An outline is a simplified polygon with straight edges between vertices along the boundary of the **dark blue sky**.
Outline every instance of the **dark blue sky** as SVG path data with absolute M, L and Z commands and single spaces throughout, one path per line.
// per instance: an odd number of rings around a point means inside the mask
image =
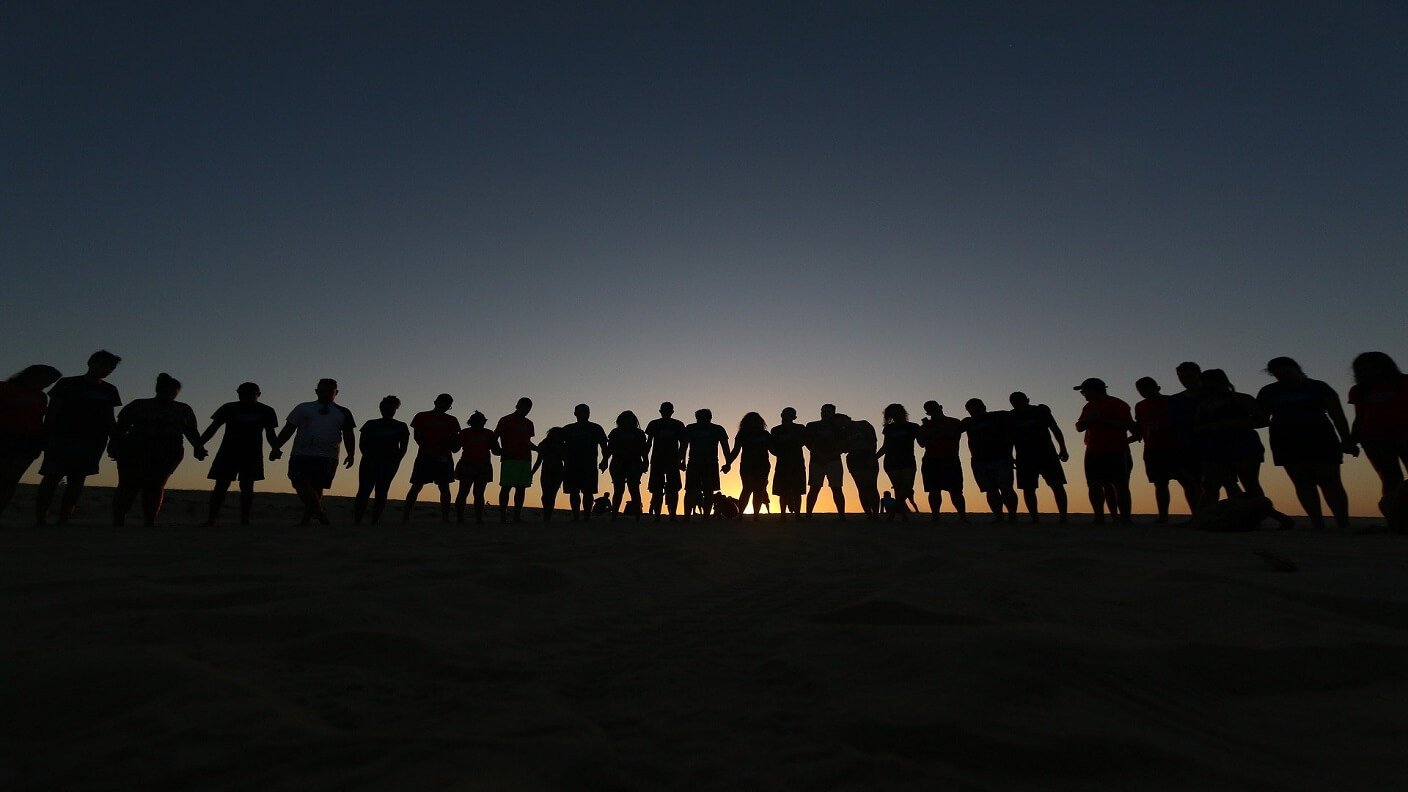
M 504 413 L 521 392 L 535 396 L 542 426 L 568 420 L 572 403 L 590 401 L 604 423 L 625 407 L 646 415 L 664 397 L 688 411 L 707 405 L 728 425 L 749 408 L 774 418 L 787 403 L 810 415 L 823 400 L 877 421 L 883 403 L 938 398 L 953 414 L 974 394 L 997 406 L 1018 387 L 1072 421 L 1079 404 L 1069 385 L 1095 374 L 1132 401 L 1134 378 L 1151 373 L 1173 390 L 1172 366 L 1187 358 L 1225 367 L 1244 391 L 1259 388 L 1266 358 L 1289 353 L 1343 392 L 1352 354 L 1374 347 L 1408 359 L 1401 307 L 1408 276 L 1408 7 L 1403 4 L 1044 4 L 699 4 L 486 4 L 8 3 L 0 11 L 3 159 L 0 324 L 8 369 L 43 360 L 72 373 L 91 349 L 105 345 L 127 358 L 114 380 L 128 398 L 144 395 L 161 369 L 187 381 L 185 397 L 204 415 L 251 378 L 282 413 L 322 375 L 343 380 L 343 401 L 362 418 L 390 391 L 418 410 L 442 389 L 458 395 L 458 412 Z M 177 476 L 199 481 L 204 467 L 189 463 Z

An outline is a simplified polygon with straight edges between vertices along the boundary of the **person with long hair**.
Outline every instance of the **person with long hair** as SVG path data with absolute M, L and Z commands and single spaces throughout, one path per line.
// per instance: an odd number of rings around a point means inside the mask
M 797 412 L 793 407 L 785 407 L 780 414 L 781 423 L 771 429 L 770 452 L 777 460 L 773 473 L 772 492 L 779 497 L 781 517 L 785 520 L 789 510 L 795 519 L 801 519 L 802 498 L 806 488 L 806 469 L 804 457 L 805 428 L 796 422 Z
M 359 484 L 354 501 L 354 522 L 361 525 L 370 499 L 372 508 L 371 523 L 378 524 L 388 499 L 390 486 L 408 449 L 410 441 L 410 430 L 406 423 L 394 418 L 401 404 L 399 398 L 390 394 L 379 402 L 380 418 L 367 421 L 360 430 L 362 455 L 358 471 Z
M 204 460 L 207 454 L 197 428 L 196 416 L 189 406 L 176 400 L 182 383 L 165 373 L 157 376 L 154 398 L 135 400 L 124 407 L 118 415 L 109 451 L 118 464 L 118 481 L 113 504 L 113 524 L 121 527 L 133 503 L 140 494 L 144 526 L 153 526 L 162 507 L 166 483 L 184 457 L 183 438 L 192 445 L 196 460 Z
M 884 459 L 884 468 L 895 492 L 896 508 L 888 514 L 888 519 L 893 520 L 897 513 L 904 522 L 908 520 L 908 508 L 905 503 L 913 497 L 914 482 L 917 470 L 915 447 L 920 428 L 908 420 L 908 412 L 901 404 L 891 403 L 883 409 L 883 444 L 876 453 L 876 459 Z
M 87 476 L 98 473 L 103 454 L 109 443 L 115 424 L 115 410 L 123 404 L 117 388 L 106 380 L 120 363 L 121 357 L 105 350 L 99 350 L 88 357 L 86 373 L 63 378 L 54 383 L 48 394 L 49 404 L 44 418 L 45 450 L 39 472 L 42 478 L 36 493 L 36 523 L 44 526 L 60 481 L 67 481 L 59 506 L 58 523 L 66 524 L 79 503 Z
M 542 440 L 537 446 L 537 457 L 529 476 L 538 474 L 541 469 L 540 484 L 543 522 L 551 522 L 554 511 L 557 497 L 563 485 L 565 447 L 561 427 L 552 427 L 546 431 Z
M 648 464 L 646 454 L 648 438 L 641 429 L 638 417 L 628 409 L 619 414 L 614 429 L 607 435 L 607 447 L 599 469 L 605 471 L 609 469 L 613 488 L 610 513 L 613 522 L 620 513 L 623 495 L 628 490 L 635 508 L 634 513 L 638 522 L 641 516 L 641 503 L 640 482 Z
M 264 479 L 264 442 L 266 437 L 272 447 L 278 427 L 278 417 L 274 409 L 259 402 L 261 390 L 254 382 L 244 382 L 236 390 L 238 400 L 224 404 L 211 416 L 211 423 L 200 438 L 203 445 L 208 444 L 223 425 L 224 433 L 207 477 L 215 482 L 209 500 L 205 528 L 214 525 L 230 486 L 237 479 L 240 486 L 240 521 L 242 525 L 250 525 L 255 483 Z
M 876 458 L 878 439 L 874 426 L 867 420 L 859 419 L 846 422 L 846 466 L 856 487 L 862 510 L 868 520 L 878 519 L 880 512 L 880 494 L 878 488 L 879 464 Z
M 1256 430 L 1268 424 L 1268 416 L 1261 404 L 1252 396 L 1237 392 L 1223 370 L 1214 368 L 1202 371 L 1199 385 L 1203 398 L 1196 413 L 1194 425 L 1202 451 L 1201 509 L 1216 505 L 1223 490 L 1230 497 L 1241 495 L 1257 498 L 1266 498 L 1258 477 L 1265 450 Z M 1293 521 L 1273 508 L 1270 515 L 1284 528 L 1293 527 Z
M 1321 503 L 1322 494 L 1340 532 L 1349 528 L 1348 497 L 1341 479 L 1342 453 L 1358 454 L 1358 450 L 1350 438 L 1350 429 L 1338 395 L 1327 383 L 1307 377 L 1297 362 L 1289 357 L 1277 357 L 1268 362 L 1266 372 L 1277 380 L 1258 391 L 1256 399 L 1270 417 L 1270 443 L 1274 465 L 1284 468 L 1295 489 L 1296 495 L 1315 529 L 1325 529 Z
M 742 520 L 742 514 L 752 502 L 754 519 L 759 519 L 759 515 L 769 502 L 768 481 L 771 470 L 771 435 L 762 416 L 756 412 L 747 412 L 740 421 L 731 454 L 727 458 L 724 468 L 725 474 L 730 470 L 733 462 L 741 456 L 739 471 L 742 487 L 738 497 L 739 509 L 738 519 Z
M 1394 360 L 1386 352 L 1370 351 L 1356 356 L 1352 364 L 1355 383 L 1349 391 L 1348 400 L 1356 409 L 1350 438 L 1361 446 L 1381 481 L 1383 498 L 1380 507 L 1385 516 L 1402 520 L 1404 516 L 1391 514 L 1389 505 L 1403 487 L 1408 460 L 1408 375 L 1403 374 Z
M 486 487 L 493 479 L 492 456 L 501 452 L 495 433 L 486 427 L 487 417 L 477 409 L 467 420 L 467 427 L 460 432 L 459 439 L 462 455 L 455 469 L 455 475 L 459 483 L 456 499 L 456 521 L 463 524 L 466 503 L 472 491 L 474 499 L 474 514 L 476 524 L 482 524 L 484 520 Z
M 20 479 L 42 452 L 44 447 L 44 419 L 49 399 L 44 392 L 62 376 L 52 365 L 30 365 L 0 384 L 0 515 L 12 498 Z

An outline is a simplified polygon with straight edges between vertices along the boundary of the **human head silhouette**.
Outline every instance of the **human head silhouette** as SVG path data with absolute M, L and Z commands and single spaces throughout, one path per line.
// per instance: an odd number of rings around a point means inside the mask
M 320 379 L 315 389 L 315 393 L 317 397 L 317 401 L 327 404 L 333 402 L 338 392 L 338 384 L 336 380 L 328 378 Z
M 1202 371 L 1200 377 L 1200 387 L 1205 391 L 1211 393 L 1229 393 L 1235 390 L 1224 370 L 1215 368 Z
M 698 423 L 703 424 L 710 423 L 712 418 L 712 411 L 706 408 L 702 408 L 696 411 L 695 416 Z
M 739 426 L 739 432 L 750 431 L 761 431 L 766 430 L 766 423 L 762 416 L 756 412 L 747 412 L 740 421 Z
M 62 375 L 56 368 L 42 364 L 28 366 L 10 377 L 7 381 L 20 387 L 41 390 L 45 390 L 54 384 Z
M 1158 383 L 1151 377 L 1145 376 L 1137 380 L 1135 384 L 1137 392 L 1141 395 L 1142 398 L 1149 399 L 1154 398 L 1159 395 L 1161 389 Z
M 1378 351 L 1369 351 L 1357 355 L 1352 362 L 1352 370 L 1356 384 L 1370 386 L 1391 382 L 1398 380 L 1402 375 L 1397 364 L 1388 354 Z
M 942 406 L 935 400 L 930 399 L 923 404 L 923 408 L 926 415 L 930 417 L 938 417 L 942 416 Z
M 1177 366 L 1175 370 L 1176 375 L 1181 385 L 1187 390 L 1196 390 L 1200 385 L 1201 367 L 1197 363 L 1190 361 L 1185 361 Z
M 1010 394 L 1009 398 L 1009 402 L 1014 409 L 1024 409 L 1030 405 L 1030 401 L 1027 395 L 1022 392 L 1018 391 Z
M 121 361 L 120 357 L 105 350 L 100 350 L 91 354 L 87 361 L 88 375 L 98 379 L 102 379 L 110 375 L 116 368 Z
M 526 416 L 531 410 L 533 405 L 532 400 L 525 396 L 520 398 L 516 403 L 515 408 L 515 412 L 521 416 Z
M 447 410 L 453 405 L 453 397 L 447 393 L 441 393 L 435 398 L 434 403 L 435 409 L 442 412 Z
M 781 412 L 780 418 L 784 424 L 794 422 L 797 416 L 797 411 L 791 407 L 785 407 Z
M 836 407 L 832 404 L 823 404 L 820 409 L 820 415 L 823 420 L 830 420 L 834 418 L 836 414 Z
M 379 404 L 380 415 L 384 418 L 392 418 L 400 407 L 401 401 L 395 395 L 388 395 L 381 400 Z
M 981 399 L 975 398 L 970 398 L 965 404 L 965 408 L 969 415 L 975 417 L 986 414 L 987 410 L 985 404 Z
M 166 373 L 161 373 L 156 377 L 155 391 L 157 398 L 164 400 L 174 400 L 179 394 L 182 386 L 180 382 Z
M 579 422 L 585 422 L 589 420 L 590 414 L 590 409 L 588 405 L 584 404 L 578 404 L 574 409 L 574 415 Z
M 1106 395 L 1107 391 L 1107 387 L 1105 382 L 1098 378 L 1091 377 L 1086 379 L 1080 384 L 1072 388 L 1080 392 L 1087 401 L 1092 401 Z
M 1293 381 L 1303 378 L 1303 373 L 1301 367 L 1294 359 L 1283 356 L 1272 358 L 1266 365 L 1266 372 L 1279 381 Z
M 617 427 L 629 429 L 634 429 L 639 428 L 639 420 L 633 411 L 627 410 L 620 413 L 616 421 Z
M 674 406 L 669 400 L 661 403 L 659 410 L 660 414 L 663 418 L 670 418 L 674 412 Z
M 902 404 L 896 403 L 892 403 L 885 407 L 883 411 L 883 417 L 885 424 L 908 421 L 908 413 L 906 409 Z
M 471 414 L 467 420 L 468 425 L 473 428 L 483 428 L 487 421 L 486 416 L 481 412 L 477 410 Z
M 253 402 L 258 400 L 261 395 L 261 390 L 259 386 L 252 382 L 245 382 L 238 386 L 236 392 L 239 399 L 245 402 Z

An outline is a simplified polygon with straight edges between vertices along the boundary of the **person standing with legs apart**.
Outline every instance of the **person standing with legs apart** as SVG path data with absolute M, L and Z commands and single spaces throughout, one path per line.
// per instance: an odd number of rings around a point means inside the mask
M 750 502 L 754 503 L 753 520 L 759 519 L 759 515 L 769 502 L 767 488 L 771 465 L 770 453 L 771 435 L 762 416 L 756 412 L 748 412 L 740 421 L 732 452 L 726 459 L 726 469 L 741 455 L 742 459 L 739 470 L 742 487 L 739 499 L 739 512 L 737 519 L 741 520 Z
M 897 512 L 903 521 L 908 521 L 909 508 L 905 505 L 912 497 L 917 465 L 914 448 L 918 437 L 919 427 L 908 420 L 907 410 L 900 404 L 894 403 L 887 406 L 883 412 L 884 426 L 882 430 L 883 444 L 876 454 L 877 459 L 884 458 L 884 468 L 891 482 L 895 492 L 894 496 L 897 506 L 889 511 L 886 519 L 893 520 Z
M 1129 489 L 1129 478 L 1132 459 L 1129 450 L 1130 433 L 1136 429 L 1128 403 L 1108 394 L 1106 384 L 1099 378 L 1089 378 L 1073 388 L 1087 400 L 1076 424 L 1077 430 L 1085 433 L 1085 471 L 1095 523 L 1103 523 L 1106 504 L 1118 523 L 1131 524 L 1131 495 Z
M 1142 399 L 1134 405 L 1135 431 L 1134 440 L 1143 442 L 1143 458 L 1148 481 L 1154 486 L 1158 524 L 1167 523 L 1171 501 L 1170 480 L 1178 479 L 1191 503 L 1194 497 L 1195 486 L 1182 479 L 1186 466 L 1182 464 L 1177 437 L 1170 418 L 1170 404 L 1172 397 L 1162 395 L 1158 383 L 1151 377 L 1142 377 L 1134 383 Z
M 57 369 L 46 365 L 30 365 L 0 384 L 0 515 L 11 500 L 20 479 L 42 452 L 44 447 L 44 419 L 49 397 L 44 392 L 62 376 Z
M 941 405 L 936 400 L 928 400 L 924 405 L 926 416 L 921 424 L 918 442 L 925 450 L 921 464 L 921 475 L 931 510 L 931 521 L 938 523 L 942 506 L 943 493 L 948 491 L 960 523 L 967 523 L 963 473 L 959 453 L 960 439 L 964 431 L 963 422 L 957 418 L 946 416 Z
M 647 451 L 650 461 L 648 488 L 652 496 L 650 511 L 657 523 L 661 519 L 662 504 L 666 508 L 671 521 L 675 520 L 681 486 L 681 473 L 679 465 L 680 445 L 682 441 L 685 427 L 681 421 L 673 418 L 674 406 L 669 402 L 663 402 L 660 406 L 660 418 L 650 421 L 645 430 L 648 438 Z
M 1024 392 L 1013 392 L 1008 399 L 1012 407 L 1008 415 L 1008 422 L 1015 452 L 1017 487 L 1022 490 L 1025 503 L 1032 523 L 1038 523 L 1037 490 L 1043 478 L 1052 491 L 1060 523 L 1067 523 L 1068 501 L 1062 464 L 1070 459 L 1064 437 L 1047 405 L 1032 405 Z
M 845 521 L 845 498 L 843 490 L 843 470 L 842 455 L 844 448 L 846 427 L 838 417 L 835 406 L 831 404 L 823 404 L 820 410 L 820 419 L 806 424 L 804 437 L 806 446 L 810 454 L 807 505 L 807 515 L 812 514 L 823 485 L 830 485 L 838 520 Z
M 1363 446 L 1366 455 L 1381 482 L 1382 494 L 1380 508 L 1392 528 L 1408 520 L 1404 492 L 1405 470 L 1408 466 L 1408 375 L 1403 374 L 1394 360 L 1386 353 L 1374 351 L 1360 354 L 1353 361 L 1352 367 L 1355 384 L 1349 389 L 1348 400 L 1356 408 L 1351 438 Z
M 501 450 L 494 432 L 486 428 L 487 418 L 483 413 L 476 410 L 467 421 L 468 427 L 460 432 L 459 444 L 463 452 L 454 473 L 459 481 L 459 487 L 456 497 L 456 518 L 458 523 L 463 523 L 466 503 L 471 491 L 474 498 L 474 512 L 476 524 L 484 524 L 485 494 L 487 486 L 493 479 L 492 455 L 500 454 Z
M 619 414 L 615 428 L 608 434 L 606 453 L 598 468 L 603 471 L 610 470 L 613 487 L 610 515 L 613 522 L 621 511 L 623 496 L 628 489 L 638 522 L 641 515 L 640 479 L 644 474 L 647 464 L 646 450 L 648 438 L 640 428 L 639 420 L 633 412 L 628 410 Z
M 501 418 L 496 425 L 495 433 L 501 447 L 500 482 L 500 498 L 501 522 L 509 522 L 508 500 L 511 491 L 514 498 L 513 523 L 522 523 L 521 513 L 525 498 L 525 490 L 532 482 L 532 452 L 536 447 L 532 441 L 535 431 L 533 423 L 526 417 L 532 408 L 532 401 L 527 397 L 521 397 L 516 404 L 514 412 Z
M 1004 411 L 989 412 L 981 399 L 973 398 L 964 403 L 969 416 L 962 421 L 963 430 L 967 434 L 971 468 L 977 485 L 985 494 L 993 515 L 992 523 L 1002 522 L 1005 508 L 1007 522 L 1015 522 L 1018 499 L 1013 484 L 1014 467 L 1013 446 L 1008 414 Z
M 590 407 L 585 404 L 578 404 L 574 409 L 575 422 L 562 427 L 561 432 L 564 444 L 563 486 L 569 497 L 569 504 L 572 510 L 572 521 L 589 520 L 598 487 L 598 453 L 605 454 L 607 450 L 607 437 L 603 428 L 597 423 L 590 421 Z
M 353 432 L 356 424 L 350 411 L 335 402 L 339 387 L 335 379 L 324 378 L 319 381 L 315 390 L 316 400 L 299 404 L 290 412 L 270 454 L 271 461 L 278 458 L 283 445 L 293 438 L 293 445 L 288 464 L 288 475 L 305 509 L 298 525 L 305 526 L 315 520 L 324 525 L 331 524 L 323 506 L 324 491 L 331 487 L 337 471 L 339 453 L 344 442 L 347 448 L 344 467 L 351 470 L 355 461 L 356 444 Z
M 359 484 L 354 503 L 354 523 L 361 525 L 370 498 L 374 495 L 371 524 L 378 524 L 387 502 L 390 487 L 409 446 L 411 433 L 407 424 L 393 418 L 402 403 L 395 395 L 388 395 L 379 402 L 380 418 L 368 421 L 360 430 L 362 455 L 359 470 Z
M 1297 362 L 1288 357 L 1277 357 L 1268 362 L 1266 371 L 1277 380 L 1262 388 L 1255 397 L 1270 419 L 1269 437 L 1274 464 L 1284 468 L 1313 527 L 1319 531 L 1325 528 L 1321 503 L 1321 493 L 1339 531 L 1345 532 L 1349 529 L 1348 497 L 1341 479 L 1342 453 L 1358 454 L 1358 448 L 1350 439 L 1350 429 L 1337 393 L 1326 383 L 1308 378 Z
M 208 505 L 208 515 L 203 527 L 214 526 L 232 481 L 238 480 L 240 485 L 240 525 L 250 525 L 255 483 L 264 479 L 265 438 L 273 447 L 278 427 L 277 414 L 274 409 L 259 402 L 261 392 L 257 383 L 245 382 L 236 389 L 237 401 L 225 403 L 211 416 L 211 424 L 200 437 L 201 444 L 206 446 L 223 425 L 224 433 L 207 477 L 214 482 Z
M 122 405 L 118 390 L 105 380 L 116 368 L 122 358 L 103 349 L 89 356 L 86 374 L 58 379 L 48 394 L 49 404 L 44 423 L 46 442 L 44 458 L 39 471 L 42 478 L 36 494 L 36 523 L 44 526 L 59 482 L 68 481 L 59 508 L 59 524 L 66 524 L 78 504 L 87 476 L 97 473 L 115 425 L 115 410 Z
M 442 524 L 450 524 L 451 485 L 455 478 L 455 465 L 453 454 L 459 450 L 460 422 L 448 412 L 454 401 L 450 394 L 442 393 L 435 398 L 433 410 L 416 413 L 410 424 L 418 449 L 411 473 L 411 485 L 406 498 L 402 522 L 409 523 L 419 493 L 426 484 L 435 484 L 439 490 Z
M 554 427 L 547 430 L 542 441 L 537 447 L 537 459 L 532 468 L 530 475 L 538 473 L 541 467 L 540 485 L 542 492 L 542 522 L 550 522 L 555 510 L 555 502 L 563 483 L 565 446 L 563 441 L 560 427 Z
M 133 502 L 140 494 L 144 526 L 153 526 L 163 504 L 166 483 L 184 457 L 183 439 L 191 442 L 196 460 L 204 460 L 207 454 L 197 430 L 196 416 L 189 406 L 175 400 L 181 389 L 181 383 L 163 372 L 157 377 L 154 398 L 134 400 L 119 412 L 109 451 L 118 464 L 119 477 L 113 505 L 113 525 L 122 526 Z
M 680 454 L 681 468 L 685 470 L 685 521 L 688 522 L 695 506 L 699 506 L 705 519 L 710 516 L 714 495 L 720 488 L 720 474 L 719 451 L 721 447 L 725 458 L 731 457 L 731 451 L 726 431 L 722 427 L 712 423 L 712 412 L 706 408 L 695 412 L 696 422 L 686 427 Z
M 780 414 L 781 423 L 771 429 L 770 451 L 777 461 L 773 476 L 772 492 L 779 497 L 781 518 L 785 520 L 789 510 L 795 519 L 801 519 L 802 498 L 806 488 L 806 469 L 804 457 L 805 428 L 796 422 L 797 413 L 793 407 L 785 407 Z

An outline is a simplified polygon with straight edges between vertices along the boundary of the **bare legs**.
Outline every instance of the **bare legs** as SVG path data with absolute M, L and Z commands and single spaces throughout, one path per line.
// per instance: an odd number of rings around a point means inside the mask
M 1292 482 L 1298 499 L 1315 529 L 1323 530 L 1325 526 L 1321 505 L 1321 494 L 1333 515 L 1337 530 L 1348 531 L 1348 497 L 1341 480 L 1339 465 L 1287 465 L 1286 471 Z
M 47 517 L 60 481 L 67 478 L 67 484 L 60 503 L 58 524 L 67 524 L 83 492 L 86 476 L 76 475 L 45 475 L 41 481 L 36 497 L 36 523 L 40 525 L 47 524 Z
M 474 499 L 474 512 L 476 524 L 482 524 L 484 520 L 485 502 L 485 494 L 488 481 L 473 481 L 461 480 L 456 497 L 456 519 L 458 523 L 464 523 L 464 514 L 467 501 L 472 491 Z M 545 521 L 550 511 L 545 493 L 544 502 L 544 509 Z
M 214 526 L 232 481 L 227 480 L 216 480 L 209 499 L 207 519 L 203 525 L 207 527 Z M 240 494 L 240 524 L 249 526 L 254 496 L 254 480 L 241 480 L 239 484 Z

